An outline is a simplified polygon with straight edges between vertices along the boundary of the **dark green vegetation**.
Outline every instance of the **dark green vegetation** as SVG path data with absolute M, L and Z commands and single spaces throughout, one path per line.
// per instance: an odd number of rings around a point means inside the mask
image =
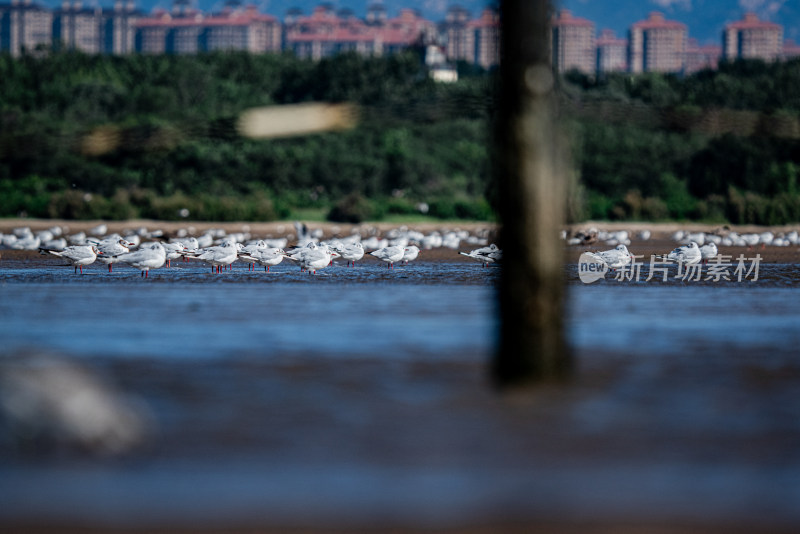
M 800 60 L 770 64 L 753 60 L 722 63 L 717 71 L 706 70 L 685 78 L 659 75 L 615 75 L 598 81 L 571 72 L 562 81 L 562 109 L 568 120 L 579 178 L 570 207 L 574 218 L 660 220 L 674 219 L 774 225 L 800 221 L 800 91 Z
M 492 76 L 471 69 L 457 84 L 436 84 L 427 77 L 416 53 L 365 59 L 349 53 L 313 63 L 287 55 L 211 54 L 192 56 L 88 56 L 69 52 L 15 59 L 0 55 L 0 216 L 127 219 L 139 217 L 174 220 L 183 214 L 201 220 L 270 220 L 315 211 L 339 220 L 354 221 L 418 214 L 418 203 L 427 203 L 430 216 L 449 219 L 490 219 L 492 191 L 489 149 L 494 90 Z M 800 221 L 800 185 L 799 62 L 768 64 L 755 61 L 734 63 L 689 77 L 616 75 L 599 81 L 570 73 L 561 82 L 561 109 L 574 147 L 575 183 L 569 209 L 571 219 L 693 219 L 770 224 Z M 237 116 L 250 107 L 310 101 L 354 102 L 361 111 L 357 127 L 348 131 L 278 140 L 253 140 L 240 137 L 235 128 Z

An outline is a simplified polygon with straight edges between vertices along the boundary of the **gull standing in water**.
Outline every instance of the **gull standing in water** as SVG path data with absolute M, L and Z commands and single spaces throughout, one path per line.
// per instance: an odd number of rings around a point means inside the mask
M 370 252 L 369 254 L 383 261 L 387 262 L 387 268 L 389 269 L 393 268 L 395 262 L 401 261 L 403 259 L 405 252 L 404 247 L 396 246 L 389 246 Z
M 704 263 L 711 259 L 715 258 L 718 254 L 718 247 L 714 242 L 710 242 L 700 247 L 701 258 Z
M 267 244 L 262 240 L 260 240 L 255 243 L 242 247 L 238 252 L 238 259 L 248 263 L 248 270 L 255 270 L 255 263 L 257 263 L 256 256 L 263 250 L 267 248 Z
M 270 266 L 278 265 L 284 257 L 285 252 L 279 248 L 266 248 L 257 251 L 251 255 L 252 259 L 257 263 L 265 267 L 265 272 L 269 272 Z
M 350 244 L 342 244 L 335 248 L 335 249 L 343 259 L 347 260 L 347 265 L 350 266 L 351 261 L 354 268 L 355 262 L 363 258 L 365 252 L 362 243 L 357 242 Z
M 328 266 L 331 262 L 333 252 L 326 247 L 303 247 L 301 250 L 293 255 L 286 254 L 286 257 L 299 263 L 302 269 L 315 274 L 317 270 Z
M 66 260 L 75 267 L 75 274 L 79 269 L 82 275 L 82 266 L 92 264 L 97 259 L 97 250 L 94 245 L 75 245 L 67 247 L 60 251 L 40 248 L 40 253 L 48 253 L 62 258 Z
M 231 241 L 226 241 L 221 245 L 209 248 L 201 251 L 196 255 L 188 255 L 189 258 L 197 259 L 209 263 L 212 267 L 212 274 L 215 267 L 218 274 L 221 266 L 227 266 L 233 263 L 238 257 L 238 248 L 236 244 Z
M 98 260 L 108 265 L 108 272 L 112 273 L 112 265 L 118 261 L 118 256 L 125 253 L 130 252 L 130 248 L 134 244 L 123 239 L 114 238 L 110 240 L 104 240 L 97 243 L 96 247 L 98 251 Z
M 117 256 L 117 260 L 128 264 L 136 268 L 140 269 L 142 277 L 148 278 L 150 269 L 159 268 L 165 264 L 166 260 L 166 251 L 161 242 L 153 242 L 144 245 L 137 250 Z
M 669 253 L 667 257 L 670 260 L 689 265 L 695 264 L 701 261 L 702 257 L 701 251 L 696 242 L 693 241 L 688 245 L 679 246 Z
M 419 256 L 420 250 L 416 245 L 410 245 L 404 248 L 404 255 L 402 259 L 403 263 L 407 265 L 411 261 L 415 260 Z
M 491 263 L 498 262 L 502 257 L 502 252 L 495 244 L 491 244 L 488 246 L 472 250 L 468 253 L 464 252 L 459 252 L 459 254 L 481 262 L 485 268 Z
M 177 259 L 183 257 L 186 250 L 185 245 L 179 241 L 173 242 L 162 242 L 162 246 L 164 247 L 166 256 L 166 261 L 167 267 L 171 267 L 171 259 Z

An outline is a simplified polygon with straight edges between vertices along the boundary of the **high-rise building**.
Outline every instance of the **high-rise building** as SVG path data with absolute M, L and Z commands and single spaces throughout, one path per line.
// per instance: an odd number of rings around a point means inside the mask
M 281 26 L 275 17 L 259 13 L 255 6 L 232 9 L 228 7 L 221 12 L 212 14 L 207 16 L 196 10 L 179 7 L 171 14 L 165 11 L 156 11 L 150 17 L 138 19 L 135 24 L 136 30 L 136 50 L 145 53 L 168 53 L 185 54 L 218 50 L 237 50 L 253 52 L 278 51 L 281 47 Z
M 492 9 L 488 8 L 483 10 L 480 18 L 468 22 L 467 27 L 468 48 L 471 40 L 471 47 L 473 51 L 468 60 L 473 63 L 487 69 L 499 64 L 500 56 L 500 28 L 499 13 Z
M 687 35 L 687 28 L 685 24 L 675 21 L 666 20 L 661 12 L 651 12 L 648 19 L 634 23 L 629 30 L 629 47 L 628 51 L 629 65 L 629 70 L 634 73 L 649 72 L 676 73 L 680 72 L 684 69 L 684 65 Z
M 722 42 L 724 58 L 731 60 L 740 58 L 745 59 L 762 59 L 766 61 L 773 61 L 780 58 L 783 50 L 783 27 L 778 24 L 760 20 L 755 13 L 746 13 L 742 20 L 728 24 L 724 28 Z
M 322 5 L 316 7 L 309 16 L 298 14 L 294 15 L 289 23 L 285 24 L 285 35 L 284 48 L 292 51 L 299 57 L 317 60 L 341 52 L 352 51 L 365 55 L 379 54 L 381 44 L 376 38 L 376 34 L 373 27 L 353 16 L 340 17 L 329 5 Z
M 440 34 L 442 35 L 445 45 L 445 52 L 448 60 L 453 61 L 463 60 L 468 62 L 470 57 L 474 54 L 474 47 L 470 47 L 471 39 L 469 34 L 468 25 L 471 16 L 469 11 L 460 6 L 454 5 L 447 9 L 444 22 L 440 26 Z
M 13 56 L 18 56 L 24 52 L 33 52 L 40 48 L 45 48 L 49 49 L 52 45 L 53 13 L 50 9 L 34 3 L 30 0 L 12 0 L 10 4 L 0 4 L 0 50 L 8 52 Z
M 696 39 L 689 39 L 687 46 L 685 60 L 685 73 L 689 74 L 706 69 L 717 69 L 719 61 L 722 54 L 722 48 L 717 45 L 699 45 Z
M 134 0 L 115 0 L 113 7 L 102 11 L 102 39 L 101 48 L 102 52 L 110 54 L 127 54 L 135 51 L 135 24 L 144 14 L 135 8 Z
M 558 72 L 564 72 L 575 69 L 586 74 L 592 74 L 596 71 L 595 30 L 594 23 L 586 19 L 573 16 L 569 10 L 563 9 L 551 21 L 551 33 L 552 61 L 554 69 Z
M 78 0 L 73 1 L 63 0 L 61 8 L 54 11 L 53 30 L 52 38 L 54 47 L 75 50 L 90 54 L 95 54 L 101 52 L 101 46 L 102 42 L 101 35 L 103 17 L 101 7 L 83 7 L 82 2 Z
M 596 41 L 596 69 L 598 73 L 623 72 L 627 70 L 627 47 L 628 43 L 625 39 L 616 37 L 612 29 L 604 29 Z

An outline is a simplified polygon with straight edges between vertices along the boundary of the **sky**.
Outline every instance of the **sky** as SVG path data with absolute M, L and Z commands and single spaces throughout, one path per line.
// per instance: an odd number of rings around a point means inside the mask
M 800 42 L 800 0 L 555 0 L 560 7 L 570 9 L 575 16 L 583 17 L 595 22 L 597 33 L 606 27 L 614 30 L 618 36 L 625 36 L 629 26 L 636 21 L 645 19 L 651 11 L 657 10 L 663 12 L 667 18 L 685 23 L 689 28 L 689 37 L 698 39 L 701 44 L 719 44 L 724 24 L 742 19 L 743 12 L 754 11 L 763 19 L 783 24 L 785 37 Z M 419 10 L 425 17 L 435 21 L 441 21 L 449 6 L 457 4 L 467 8 L 476 18 L 489 2 L 485 0 L 378 0 L 385 6 L 390 17 L 396 15 L 401 7 L 410 7 Z M 241 0 L 257 5 L 261 11 L 282 19 L 289 8 L 298 7 L 308 13 L 323 0 Z M 367 6 L 373 4 L 376 0 L 329 0 L 337 8 L 351 8 L 357 16 L 363 17 L 366 13 Z M 206 12 L 217 11 L 224 7 L 224 0 L 191 0 L 192 5 Z M 147 12 L 156 7 L 171 9 L 172 0 L 136 0 L 137 6 Z M 114 0 L 83 0 L 84 5 L 111 6 Z M 38 0 L 47 5 L 57 7 L 61 5 L 61 0 Z

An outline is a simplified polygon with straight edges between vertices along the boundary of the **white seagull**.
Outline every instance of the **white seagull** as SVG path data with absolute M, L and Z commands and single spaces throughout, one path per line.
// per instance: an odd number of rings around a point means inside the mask
M 365 252 L 363 246 L 359 241 L 351 244 L 342 244 L 335 249 L 343 259 L 347 260 L 347 265 L 350 266 L 351 261 L 354 268 L 355 262 L 363 258 Z
M 117 260 L 128 264 L 141 270 L 141 276 L 147 278 L 149 275 L 149 269 L 159 268 L 165 264 L 166 260 L 166 251 L 161 242 L 153 242 L 141 246 L 138 250 L 117 256 Z
M 387 262 L 387 268 L 391 269 L 394 265 L 394 263 L 402 260 L 405 254 L 404 248 L 399 246 L 391 246 L 383 248 L 370 252 L 369 254 L 383 261 Z
M 176 259 L 183 257 L 186 250 L 186 246 L 181 241 L 177 241 L 173 242 L 162 242 L 162 246 L 164 247 L 166 255 L 166 261 L 167 267 L 171 267 L 171 260 Z
M 631 263 L 632 257 L 625 244 L 619 244 L 614 249 L 598 252 L 588 252 L 589 255 L 606 263 L 608 267 L 614 269 L 621 268 Z
M 303 270 L 307 270 L 309 274 L 313 273 L 316 274 L 317 269 L 321 269 L 330 265 L 332 257 L 332 252 L 326 247 L 303 247 L 300 251 L 292 255 L 286 254 L 285 256 L 291 260 L 298 262 Z
M 696 242 L 692 242 L 688 245 L 679 246 L 668 254 L 667 259 L 688 265 L 696 264 L 701 261 L 702 257 L 701 251 Z
M 227 266 L 233 263 L 238 257 L 238 246 L 229 240 L 220 245 L 212 247 L 199 251 L 199 254 L 187 256 L 211 264 L 213 274 L 215 266 L 218 274 L 221 266 Z
M 404 248 L 404 255 L 402 259 L 405 265 L 414 260 L 419 256 L 420 250 L 416 245 L 410 245 Z
M 48 253 L 62 258 L 66 260 L 75 267 L 75 274 L 79 269 L 82 275 L 82 266 L 92 264 L 97 259 L 97 249 L 92 245 L 74 245 L 67 247 L 60 251 L 47 249 L 40 249 L 40 253 Z
M 111 240 L 104 240 L 97 243 L 96 247 L 98 251 L 98 260 L 108 265 L 108 272 L 112 272 L 112 265 L 118 261 L 118 256 L 125 253 L 130 252 L 130 248 L 133 244 L 123 239 L 113 239 Z
M 251 257 L 257 263 L 265 267 L 265 272 L 269 272 L 270 266 L 278 265 L 283 260 L 285 252 L 279 248 L 265 248 L 253 253 Z
M 700 247 L 701 258 L 704 263 L 711 259 L 715 258 L 718 254 L 718 247 L 714 242 L 710 242 Z
M 464 252 L 459 252 L 459 254 L 481 262 L 485 268 L 491 263 L 498 262 L 502 257 L 502 251 L 495 244 L 491 244 L 488 246 L 472 250 L 468 253 Z

